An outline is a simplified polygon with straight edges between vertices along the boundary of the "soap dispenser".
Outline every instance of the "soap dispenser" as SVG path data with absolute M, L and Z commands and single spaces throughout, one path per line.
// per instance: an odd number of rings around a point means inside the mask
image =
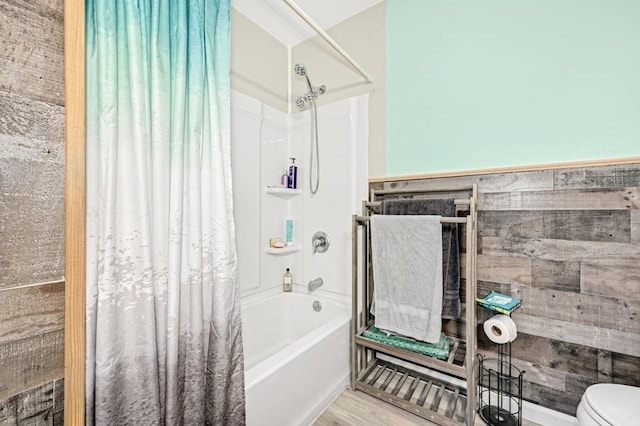
M 292 274 L 291 273 L 289 268 L 286 268 L 286 271 L 283 276 L 283 291 L 286 292 L 292 292 L 293 284 Z
M 291 157 L 290 159 L 291 161 L 288 172 L 289 181 L 287 182 L 289 183 L 288 187 L 292 189 L 296 189 L 297 187 L 297 171 L 298 167 L 295 163 L 295 158 Z

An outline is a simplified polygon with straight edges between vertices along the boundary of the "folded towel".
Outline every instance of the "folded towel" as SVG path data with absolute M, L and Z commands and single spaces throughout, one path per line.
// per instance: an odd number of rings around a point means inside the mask
M 402 337 L 403 336 L 390 335 L 375 327 L 372 327 L 364 331 L 363 336 L 370 339 L 396 347 L 440 359 L 447 359 L 449 352 L 449 340 L 444 333 L 440 333 L 440 340 L 436 343 L 429 343 Z
M 376 327 L 419 340 L 433 343 L 439 341 L 441 330 L 442 298 L 442 228 L 439 216 L 414 216 L 372 215 L 371 220 L 372 254 L 373 274 L 375 287 L 373 308 Z
M 443 296 L 442 319 L 454 319 L 459 317 L 461 312 L 459 258 L 458 235 L 458 224 L 442 224 L 443 262 Z M 453 218 L 456 214 L 454 199 L 402 199 L 398 200 L 382 200 L 382 213 L 386 215 L 439 215 Z

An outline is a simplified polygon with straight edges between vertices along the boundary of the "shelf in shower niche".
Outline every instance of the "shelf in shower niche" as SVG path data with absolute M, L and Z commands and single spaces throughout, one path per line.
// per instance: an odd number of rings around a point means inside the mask
M 277 255 L 284 255 L 300 251 L 302 246 L 295 244 L 294 245 L 286 246 L 282 248 L 280 248 L 266 247 L 264 250 L 266 254 Z
M 301 193 L 301 189 L 295 189 L 280 187 L 266 187 L 265 193 L 272 195 L 283 198 L 288 198 L 299 195 Z

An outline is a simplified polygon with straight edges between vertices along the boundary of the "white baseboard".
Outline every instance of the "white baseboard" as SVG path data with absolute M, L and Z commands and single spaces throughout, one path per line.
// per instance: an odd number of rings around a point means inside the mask
M 574 426 L 578 425 L 576 417 L 571 416 L 527 401 L 523 401 L 522 409 L 523 411 L 523 418 L 535 423 L 546 426 Z

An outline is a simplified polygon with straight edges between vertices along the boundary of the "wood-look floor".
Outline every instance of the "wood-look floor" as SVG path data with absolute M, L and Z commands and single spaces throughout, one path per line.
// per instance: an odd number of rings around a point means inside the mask
M 391 425 L 395 426 L 428 425 L 435 424 L 380 400 L 360 391 L 353 391 L 348 387 L 317 420 L 313 426 L 364 426 Z M 475 423 L 477 426 L 484 425 L 484 422 L 478 416 Z M 522 426 L 534 426 L 537 424 L 524 420 Z
M 430 422 L 371 396 L 363 392 L 355 391 L 347 388 L 318 419 L 313 426 L 363 426 L 386 425 L 400 426 L 421 425 L 430 425 Z

